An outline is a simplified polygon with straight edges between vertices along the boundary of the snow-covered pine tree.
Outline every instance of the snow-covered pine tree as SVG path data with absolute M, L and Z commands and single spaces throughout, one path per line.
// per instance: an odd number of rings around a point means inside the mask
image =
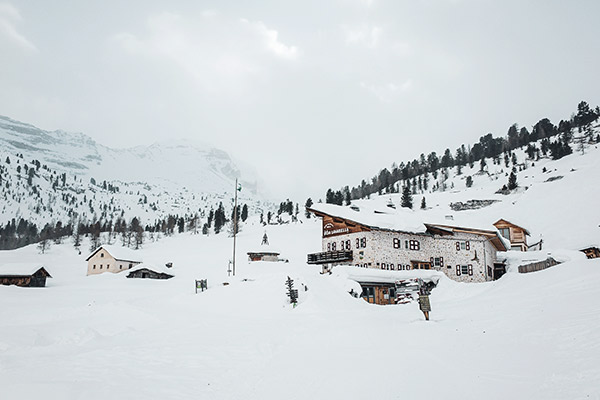
M 411 191 L 410 184 L 406 184 L 403 188 L 403 191 L 401 199 L 401 207 L 405 208 L 409 208 L 412 209 L 413 207 L 413 199 Z
M 293 288 L 294 281 L 288 276 L 286 281 L 287 293 L 287 294 L 290 299 L 290 303 L 294 305 L 294 307 L 297 303 L 298 296 L 298 292 L 297 290 Z

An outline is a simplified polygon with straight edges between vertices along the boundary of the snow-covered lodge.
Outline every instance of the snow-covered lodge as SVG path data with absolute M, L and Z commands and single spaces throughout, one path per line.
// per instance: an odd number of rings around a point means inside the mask
M 126 248 L 107 245 L 102 245 L 92 252 L 86 259 L 88 266 L 87 275 L 100 274 L 106 272 L 118 273 L 132 268 L 142 262 L 136 254 L 131 250 Z
M 468 282 L 482 282 L 497 279 L 505 272 L 504 263 L 498 259 L 497 252 L 509 251 L 510 245 L 497 231 L 440 224 L 420 223 L 410 227 L 410 221 L 398 221 L 402 216 L 393 216 L 377 211 L 362 211 L 355 207 L 344 207 L 327 204 L 320 204 L 308 210 L 322 219 L 322 251 L 308 255 L 308 264 L 321 264 L 326 268 L 336 265 L 352 265 L 359 267 L 386 270 L 402 270 L 431 269 L 440 271 L 453 280 Z

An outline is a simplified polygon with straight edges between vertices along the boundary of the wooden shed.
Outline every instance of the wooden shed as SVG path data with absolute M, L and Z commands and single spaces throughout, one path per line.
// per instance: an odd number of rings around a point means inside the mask
M 161 268 L 154 267 L 146 264 L 141 264 L 130 270 L 126 278 L 154 279 L 169 279 L 175 276 L 165 270 Z
M 248 254 L 249 261 L 266 261 L 275 262 L 280 261 L 279 258 L 279 252 L 261 251 L 263 252 L 250 252 L 246 253 Z
M 22 287 L 45 287 L 46 282 L 46 278 L 51 278 L 51 276 L 45 268 L 37 266 L 32 267 L 26 266 L 22 267 L 18 266 L 8 266 L 0 268 L 0 285 L 14 285 Z
M 581 251 L 585 253 L 586 257 L 589 259 L 600 258 L 600 248 L 593 246 L 582 249 Z
M 526 229 L 513 223 L 504 219 L 501 219 L 496 222 L 493 225 L 497 228 L 500 233 L 500 235 L 509 240 L 511 244 L 511 250 L 526 251 L 528 250 L 527 240 L 527 236 L 530 236 L 530 232 Z

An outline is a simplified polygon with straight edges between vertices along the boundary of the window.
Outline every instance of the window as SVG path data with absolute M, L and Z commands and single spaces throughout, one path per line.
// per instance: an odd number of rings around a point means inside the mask
M 409 249 L 412 250 L 420 250 L 420 245 L 419 241 L 415 240 L 410 240 L 409 243 Z
M 102 269 L 103 265 L 101 263 L 100 265 L 100 269 Z
M 366 248 L 366 237 L 364 237 L 360 239 L 360 242 L 361 248 Z
M 129 269 L 131 269 L 133 265 L 133 264 L 130 263 L 129 265 Z
M 443 257 L 436 257 L 431 259 L 433 259 L 432 265 L 436 267 L 443 267 Z
M 393 248 L 398 249 L 400 249 L 400 239 L 396 238 L 393 238 Z
M 104 253 L 101 252 L 100 257 L 103 258 L 104 257 Z
M 122 269 L 122 265 L 121 264 L 119 269 Z
M 395 267 L 393 263 L 391 265 L 390 263 L 390 268 L 393 272 L 395 269 Z
M 468 241 L 463 241 L 459 242 L 456 242 L 456 249 L 457 251 L 464 250 L 470 250 L 470 242 Z
M 96 265 L 93 265 L 93 269 L 96 269 Z
M 359 249 L 360 247 L 360 239 L 358 238 L 357 237 L 355 242 L 356 244 L 356 249 Z
M 504 237 L 505 238 L 510 240 L 510 228 L 501 228 L 500 230 L 499 228 L 500 235 Z
M 407 240 L 405 240 L 405 249 L 409 249 L 409 241 Z
M 473 269 L 471 264 L 467 265 L 457 265 L 456 268 L 456 275 L 458 276 L 463 275 L 467 275 L 472 276 L 473 274 Z
M 346 240 L 345 245 L 346 250 L 349 251 L 351 250 L 351 242 L 350 240 Z
M 332 242 L 334 243 L 331 243 L 331 251 L 336 251 L 336 242 Z

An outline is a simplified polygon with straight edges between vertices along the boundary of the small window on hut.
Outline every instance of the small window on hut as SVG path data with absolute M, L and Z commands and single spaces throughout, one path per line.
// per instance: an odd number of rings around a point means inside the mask
M 131 269 L 133 265 L 133 264 L 130 263 L 129 265 L 129 269 Z
M 122 267 L 124 266 L 120 265 L 120 269 L 124 268 Z
M 96 265 L 93 265 L 93 269 L 96 269 Z
M 104 257 L 104 253 L 101 252 L 100 255 L 101 259 L 102 258 Z

